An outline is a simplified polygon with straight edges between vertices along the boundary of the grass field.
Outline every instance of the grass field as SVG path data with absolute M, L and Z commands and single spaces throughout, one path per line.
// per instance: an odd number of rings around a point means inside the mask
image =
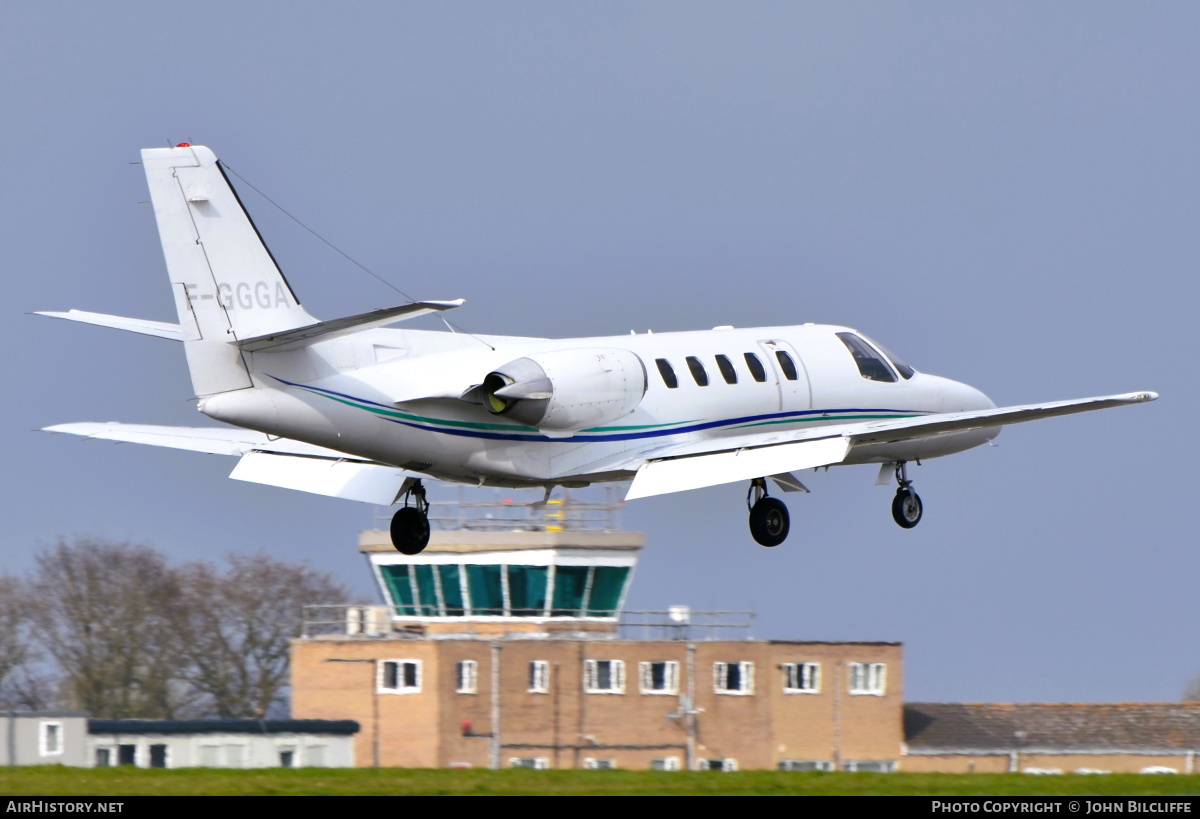
M 321 769 L 232 771 L 209 769 L 147 770 L 128 768 L 90 769 L 59 767 L 0 769 L 0 794 L 11 796 L 262 795 L 836 795 L 1121 796 L 1154 795 L 1184 796 L 1200 794 L 1200 776 L 1132 775 L 1058 776 L 752 772 L 722 773 L 696 772 L 477 770 L 421 769 Z

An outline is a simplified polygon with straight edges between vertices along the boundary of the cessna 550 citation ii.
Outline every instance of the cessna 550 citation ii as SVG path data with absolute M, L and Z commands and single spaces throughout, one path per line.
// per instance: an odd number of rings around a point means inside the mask
M 321 322 L 303 309 L 245 211 L 215 154 L 206 147 L 185 145 L 141 151 L 179 321 L 175 324 L 77 311 L 44 314 L 182 342 L 200 412 L 240 429 L 77 423 L 46 427 L 46 431 L 238 456 L 232 478 L 383 505 L 403 504 L 391 519 L 392 542 L 405 555 L 419 554 L 430 538 L 423 477 L 488 486 L 545 488 L 632 479 L 627 499 L 735 482 L 748 482 L 749 526 L 756 542 L 775 547 L 789 534 L 788 508 L 768 492 L 768 481 L 785 491 L 808 491 L 792 472 L 831 465 L 879 464 L 879 483 L 897 482 L 891 513 L 902 528 L 920 522 L 923 506 L 910 481 L 907 463 L 961 452 L 993 440 L 1002 425 L 1155 400 L 1156 393 L 1144 392 L 999 408 L 977 388 L 919 372 L 856 331 L 842 326 L 804 325 L 554 340 L 384 328 L 407 318 L 458 307 L 463 301 L 427 301 Z

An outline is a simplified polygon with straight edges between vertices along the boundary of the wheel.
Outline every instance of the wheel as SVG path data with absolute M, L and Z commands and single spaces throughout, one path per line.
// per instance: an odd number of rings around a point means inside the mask
M 789 514 L 786 506 L 779 500 L 769 497 L 763 497 L 755 503 L 750 512 L 750 530 L 755 541 L 764 546 L 769 547 L 777 546 L 785 540 L 788 534 L 790 525 Z
M 396 512 L 392 519 L 390 529 L 392 543 L 395 549 L 405 555 L 415 555 L 421 553 L 428 543 L 430 534 L 429 524 L 427 516 L 415 507 L 403 507 Z
M 918 495 L 912 489 L 898 489 L 892 503 L 892 514 L 896 523 L 903 528 L 910 529 L 914 527 L 920 522 L 923 512 L 923 505 Z

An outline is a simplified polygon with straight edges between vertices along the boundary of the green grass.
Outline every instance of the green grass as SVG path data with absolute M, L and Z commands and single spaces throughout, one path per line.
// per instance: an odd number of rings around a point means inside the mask
M 858 773 L 577 771 L 406 769 L 348 769 L 252 770 L 234 771 L 211 769 L 145 770 L 129 768 L 86 769 L 58 767 L 0 768 L 0 795 L 15 796 L 252 795 L 815 795 L 968 795 L 991 796 L 1027 795 L 1071 796 L 1200 795 L 1200 776 L 1138 775 L 1049 776 L 974 774 L 876 774 Z

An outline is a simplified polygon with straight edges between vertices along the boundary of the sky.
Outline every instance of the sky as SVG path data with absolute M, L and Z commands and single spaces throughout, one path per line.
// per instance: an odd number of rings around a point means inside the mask
M 37 549 L 77 535 L 151 543 L 179 562 L 256 549 L 328 570 L 369 600 L 373 585 L 355 544 L 358 530 L 376 525 L 374 507 L 227 480 L 233 459 L 32 432 L 71 420 L 201 425 L 178 344 L 24 314 L 73 308 L 176 321 L 137 151 L 184 141 L 208 145 L 238 174 L 357 261 L 416 299 L 468 299 L 452 319 L 469 332 L 556 337 L 827 322 L 857 327 L 924 371 L 972 383 L 1001 405 L 1145 390 L 1161 392 L 1159 402 L 1010 427 L 990 446 L 911 469 L 926 515 L 915 530 L 897 528 L 872 466 L 802 475 L 813 494 L 788 497 L 793 527 L 785 545 L 766 550 L 750 540 L 741 484 L 629 502 L 623 523 L 648 535 L 628 607 L 754 610 L 760 639 L 903 641 L 908 701 L 1176 701 L 1200 667 L 1194 636 L 1200 556 L 1190 502 L 1199 482 L 1185 447 L 1186 409 L 1200 399 L 1189 361 L 1199 287 L 1200 6 L 1186 2 L 456 2 L 5 3 L 0 9 L 0 102 L 3 106 L 0 232 L 6 271 L 2 334 L 9 399 L 0 407 L 6 501 L 0 509 L 0 573 L 27 573 Z M 308 312 L 326 319 L 405 302 L 242 185 L 243 199 Z

